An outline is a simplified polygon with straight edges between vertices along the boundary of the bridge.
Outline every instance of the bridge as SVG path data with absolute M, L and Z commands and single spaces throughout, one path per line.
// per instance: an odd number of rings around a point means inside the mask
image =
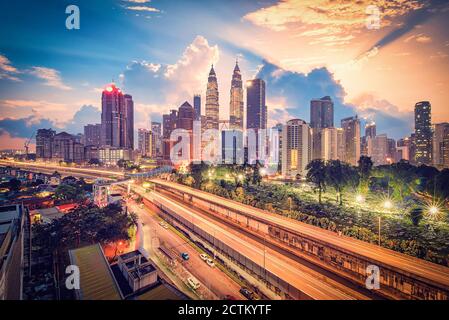
M 159 179 L 150 180 L 155 186 L 155 191 L 162 193 L 167 193 L 196 208 L 200 208 L 206 211 L 209 215 L 221 220 L 234 227 L 249 233 L 277 247 L 346 279 L 361 287 L 365 287 L 367 276 L 367 267 L 373 265 L 378 267 L 380 271 L 380 288 L 375 291 L 386 298 L 395 299 L 416 299 L 445 300 L 449 299 L 449 268 L 432 263 L 371 244 L 310 225 L 230 200 L 179 184 Z

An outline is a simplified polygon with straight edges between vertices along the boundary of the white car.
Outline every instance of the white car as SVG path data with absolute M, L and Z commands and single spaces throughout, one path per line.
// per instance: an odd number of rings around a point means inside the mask
M 209 258 L 206 254 L 202 253 L 201 255 L 200 253 L 200 257 L 203 261 L 207 261 L 208 257 Z
M 187 280 L 189 286 L 194 290 L 198 289 L 200 286 L 200 284 L 197 279 L 193 277 L 189 277 Z
M 215 266 L 215 264 L 212 259 L 210 259 L 210 258 L 206 260 L 206 263 L 212 268 L 216 267 Z

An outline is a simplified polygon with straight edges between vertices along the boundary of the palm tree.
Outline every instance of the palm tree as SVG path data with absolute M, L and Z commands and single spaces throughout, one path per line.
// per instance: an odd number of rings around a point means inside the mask
M 317 185 L 317 186 L 319 193 L 319 201 L 320 205 L 322 202 L 322 191 L 325 190 L 326 184 L 326 166 L 324 161 L 320 159 L 317 159 L 312 161 L 306 166 L 307 173 L 306 177 L 307 181 L 311 182 Z

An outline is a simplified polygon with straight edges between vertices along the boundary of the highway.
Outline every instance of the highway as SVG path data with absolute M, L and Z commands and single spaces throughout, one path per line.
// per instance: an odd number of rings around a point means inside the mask
M 224 225 L 208 219 L 199 212 L 186 207 L 179 203 L 167 197 L 156 192 L 151 192 L 150 196 L 144 192 L 142 195 L 151 201 L 155 200 L 173 210 L 178 214 L 188 220 L 193 219 L 195 226 L 211 234 L 214 234 L 217 239 L 225 243 L 252 261 L 255 262 L 261 266 L 265 265 L 266 270 L 279 277 L 298 289 L 306 295 L 313 299 L 323 300 L 368 299 L 356 291 L 342 286 L 338 283 L 329 279 L 289 258 L 283 256 L 266 246 L 264 255 L 264 248 L 259 243 L 235 230 L 230 230 L 230 228 Z
M 179 258 L 182 252 L 188 253 L 190 257 L 188 261 L 179 260 L 182 265 L 199 281 L 210 290 L 218 297 L 222 299 L 229 295 L 241 300 L 245 299 L 239 292 L 240 286 L 217 267 L 211 268 L 199 257 L 199 253 L 187 242 L 172 231 L 173 230 L 163 228 L 159 223 L 161 221 L 153 210 L 146 208 L 140 208 L 133 203 L 129 203 L 129 208 L 138 215 L 139 220 L 142 224 L 143 240 L 144 249 L 148 252 L 153 252 L 156 247 L 160 244 L 164 244 L 165 248 L 173 251 Z
M 267 222 L 298 233 L 324 243 L 339 247 L 350 252 L 353 252 L 364 257 L 373 263 L 386 264 L 390 266 L 413 274 L 415 277 L 429 279 L 449 289 L 449 268 L 432 263 L 371 244 L 349 237 L 339 235 L 333 232 L 265 211 L 208 193 L 179 184 L 159 179 L 151 179 L 152 182 L 175 189 L 212 203 L 232 209 L 259 220 Z

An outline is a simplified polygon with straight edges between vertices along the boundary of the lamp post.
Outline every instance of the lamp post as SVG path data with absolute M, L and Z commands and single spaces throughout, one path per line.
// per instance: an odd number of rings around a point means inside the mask
M 381 216 L 379 216 L 378 219 L 378 245 L 380 248 L 381 244 Z

